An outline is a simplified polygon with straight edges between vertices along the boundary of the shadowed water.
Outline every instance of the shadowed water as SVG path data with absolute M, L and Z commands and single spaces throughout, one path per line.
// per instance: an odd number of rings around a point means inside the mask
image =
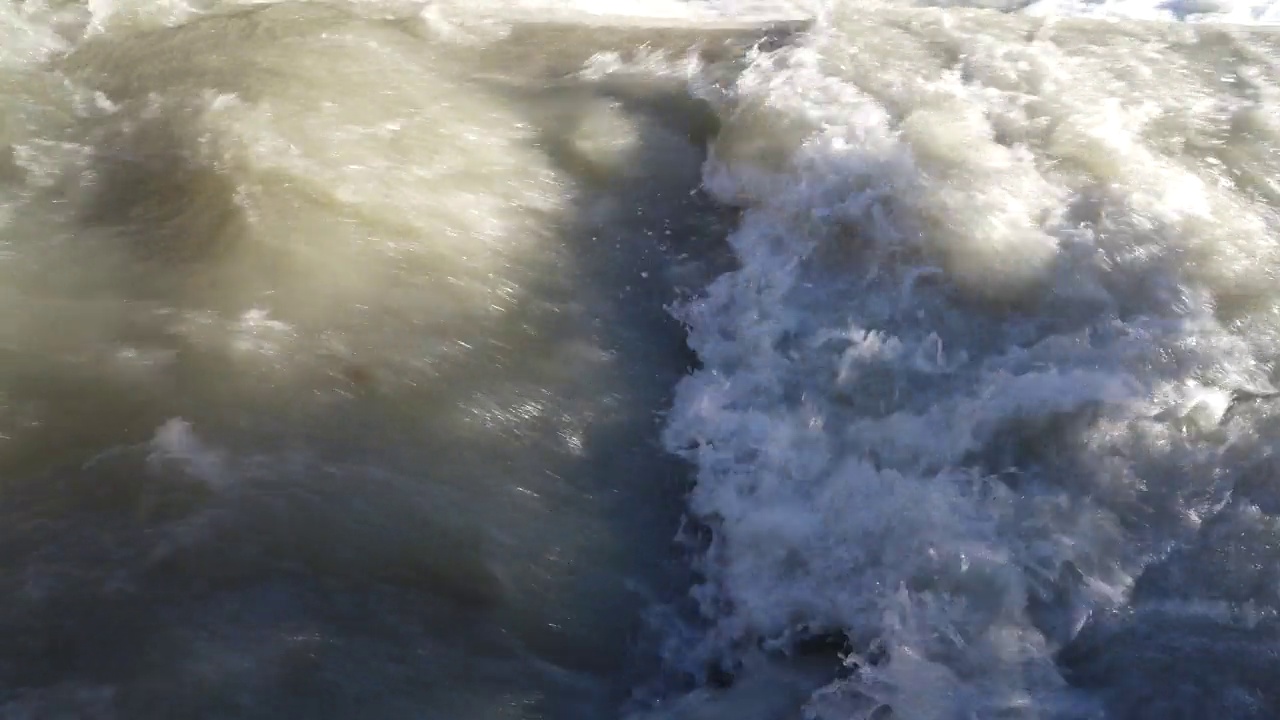
M 676 77 L 581 77 L 584 61 L 606 51 L 635 55 L 650 33 L 526 25 L 471 43 L 441 39 L 423 19 L 316 4 L 283 4 L 190 18 L 173 27 L 125 18 L 43 58 L 6 55 L 3 78 L 13 90 L 0 103 L 4 209 L 0 492 L 0 717 L 598 718 L 613 711 L 655 658 L 642 652 L 642 609 L 682 584 L 671 550 L 686 477 L 657 444 L 658 415 L 690 358 L 663 304 L 710 271 L 710 248 L 727 230 L 698 188 L 704 147 L 717 122 Z M 660 38 L 678 62 L 697 45 L 708 62 L 734 62 L 762 33 L 675 31 Z M 9 23 L 41 19 L 11 6 Z
M 1280 598 L 1275 454 L 1280 255 L 1280 34 L 1252 24 L 1276 17 L 1266 1 L 1042 0 L 1027 2 L 561 0 L 241 4 L 95 2 L 0 5 L 0 345 L 0 717 L 642 717 L 657 720 L 1098 720 L 1276 717 L 1274 641 Z M 814 21 L 766 27 L 769 9 Z

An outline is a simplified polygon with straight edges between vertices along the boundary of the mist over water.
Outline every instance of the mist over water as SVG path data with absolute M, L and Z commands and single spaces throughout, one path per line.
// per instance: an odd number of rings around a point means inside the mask
M 0 718 L 641 718 L 646 719 L 1275 718 L 1280 509 L 1274 476 L 1280 185 L 1280 38 L 1268 27 L 1276 8 L 1263 4 L 793 2 L 208 2 L 6 3 L 0 15 Z

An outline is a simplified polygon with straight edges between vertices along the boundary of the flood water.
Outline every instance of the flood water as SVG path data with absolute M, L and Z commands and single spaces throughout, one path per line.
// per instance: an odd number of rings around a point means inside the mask
M 661 720 L 1150 720 L 1280 717 L 1280 490 L 1275 476 L 1280 384 L 1280 7 L 1262 0 L 1167 1 L 653 0 L 298 2 L 13 0 L 0 6 L 0 720 L 202 718 Z
M 0 717 L 601 717 L 619 706 L 643 665 L 644 608 L 684 590 L 673 542 L 690 474 L 658 444 L 659 416 L 693 357 L 664 305 L 709 272 L 728 217 L 699 192 L 700 166 L 716 118 L 674 77 L 593 77 L 580 73 L 593 54 L 638 55 L 640 33 L 532 25 L 462 40 L 410 12 L 315 4 L 212 8 L 193 17 L 87 16 L 78 8 L 4 7 L 0 61 L 0 209 L 4 220 L 0 318 L 0 478 Z M 683 54 L 702 41 L 710 61 L 732 61 L 761 33 L 671 33 L 665 51 Z

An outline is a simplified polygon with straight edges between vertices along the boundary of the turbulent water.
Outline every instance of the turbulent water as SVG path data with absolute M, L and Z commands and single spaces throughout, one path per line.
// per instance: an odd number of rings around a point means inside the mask
M 1280 33 L 1280 7 L 1259 2 L 792 2 L 144 2 L 7 0 L 0 8 L 0 718 L 316 718 L 844 720 L 1272 718 L 1280 715 L 1280 289 Z

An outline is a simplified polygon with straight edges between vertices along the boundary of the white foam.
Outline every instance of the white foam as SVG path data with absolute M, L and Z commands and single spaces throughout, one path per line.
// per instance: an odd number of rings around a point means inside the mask
M 1223 465 L 1266 457 L 1269 407 L 1233 413 L 1240 398 L 1274 393 L 1271 360 L 1279 354 L 1277 44 L 1269 35 L 1130 21 L 1166 19 L 1267 24 L 1277 19 L 1273 4 L 970 3 L 1013 13 L 921 7 L 926 2 L 472 1 L 351 3 L 357 14 L 421 19 L 440 39 L 482 43 L 504 37 L 511 22 L 568 22 L 659 29 L 747 27 L 766 19 L 818 17 L 818 30 L 797 47 L 752 54 L 741 78 L 701 77 L 694 66 L 614 64 L 601 55 L 587 72 L 686 76 L 718 109 L 724 126 L 704 175 L 708 191 L 747 210 L 729 241 L 741 265 L 677 310 L 705 367 L 680 385 L 665 441 L 698 465 L 689 508 L 716 532 L 695 593 L 713 626 L 700 651 L 736 657 L 744 646 L 784 647 L 809 632 L 837 632 L 884 658 L 810 698 L 813 712 L 854 718 L 886 703 L 903 719 L 1045 715 L 1070 693 L 1052 656 L 1093 614 L 1128 603 L 1142 570 L 1231 508 Z M 268 268 L 291 322 L 252 309 L 150 316 L 123 305 L 91 313 L 98 296 L 29 316 L 47 288 L 11 304 L 6 332 L 51 358 L 72 333 L 88 344 L 132 320 L 205 349 L 229 350 L 250 369 L 290 360 L 256 388 L 302 387 L 384 337 L 360 313 L 411 310 L 414 333 L 429 325 L 448 341 L 388 359 L 388 374 L 407 388 L 467 359 L 478 328 L 508 312 L 523 289 L 521 274 L 569 261 L 554 237 L 575 185 L 544 151 L 519 101 L 453 80 L 465 57 L 311 3 L 264 11 L 272 31 L 314 28 L 305 62 L 252 45 L 234 22 L 112 46 L 112 36 L 183 23 L 214 5 L 97 0 L 61 16 L 38 2 L 0 9 L 0 69 L 19 68 L 3 137 L 29 196 L 57 187 L 76 217 L 62 225 L 15 211 L 28 237 L 44 239 L 98 211 L 127 227 L 150 197 L 110 196 L 133 177 L 179 181 L 177 215 L 151 224 L 188 241 L 224 211 L 238 220 L 220 273 L 178 285 L 179 299 L 245 301 L 252 274 Z M 515 551 L 509 570 L 543 592 L 518 611 L 531 628 L 573 593 L 549 587 L 562 552 L 578 563 L 613 552 L 594 517 L 563 525 L 554 553 L 538 555 L 552 490 L 530 482 L 479 505 Z M 533 424 L 551 422 L 567 455 L 582 453 L 588 411 L 566 420 L 545 403 L 484 388 L 452 401 L 462 419 L 437 415 L 438 428 L 474 422 L 514 446 Z M 613 175 L 625 175 L 647 129 L 603 101 L 582 104 L 568 145 Z M 675 716 L 782 714 L 805 682 L 754 665 L 733 692 L 702 691 L 679 703 Z M 226 476 L 222 461 L 182 420 L 169 421 L 155 435 L 152 456 L 217 487 Z M 111 87 L 94 95 L 25 72 L 74 46 L 78 27 L 98 36 L 66 65 Z M 224 74 L 214 62 L 230 40 L 259 66 Z M 516 365 L 534 372 L 553 363 L 514 339 Z M 136 265 L 127 251 L 103 250 L 102 274 Z M 422 278 L 434 278 L 428 303 L 401 305 Z M 167 366 L 124 351 L 121 364 Z M 1253 504 L 1241 514 L 1266 532 Z M 357 309 L 332 331 L 335 313 Z M 1247 575 L 1250 557 L 1227 570 Z
M 226 459 L 222 453 L 206 445 L 196 434 L 191 423 L 179 418 L 171 418 L 156 430 L 151 442 L 151 450 L 148 456 L 148 463 L 158 469 L 174 465 L 183 470 L 185 475 L 214 488 L 226 488 L 231 481 L 231 474 L 226 467 Z
M 1027 5 L 1022 12 L 1036 16 L 1059 16 L 1223 23 L 1250 25 L 1280 25 L 1280 2 L 1272 0 L 1038 0 Z
M 697 594 L 715 627 L 706 641 L 714 654 L 759 641 L 782 644 L 810 632 L 843 631 L 857 647 L 874 642 L 888 657 L 813 699 L 825 717 L 860 717 L 881 702 L 902 718 L 1033 717 L 1085 700 L 1067 688 L 1052 655 L 1096 611 L 1125 604 L 1142 569 L 1172 544 L 1189 540 L 1226 492 L 1214 468 L 1227 447 L 1256 433 L 1227 412 L 1241 393 L 1271 393 L 1271 359 L 1279 348 L 1273 314 L 1279 213 L 1262 177 L 1280 171 L 1271 134 L 1244 130 L 1237 117 L 1275 112 L 1272 37 L 1124 22 L 1046 21 L 1014 14 L 842 4 L 806 43 L 759 57 L 720 103 L 726 123 L 707 169 L 707 186 L 722 199 L 748 208 L 730 242 L 742 265 L 677 310 L 705 367 L 681 384 L 667 431 L 668 446 L 695 461 L 700 475 L 689 506 L 716 533 Z

